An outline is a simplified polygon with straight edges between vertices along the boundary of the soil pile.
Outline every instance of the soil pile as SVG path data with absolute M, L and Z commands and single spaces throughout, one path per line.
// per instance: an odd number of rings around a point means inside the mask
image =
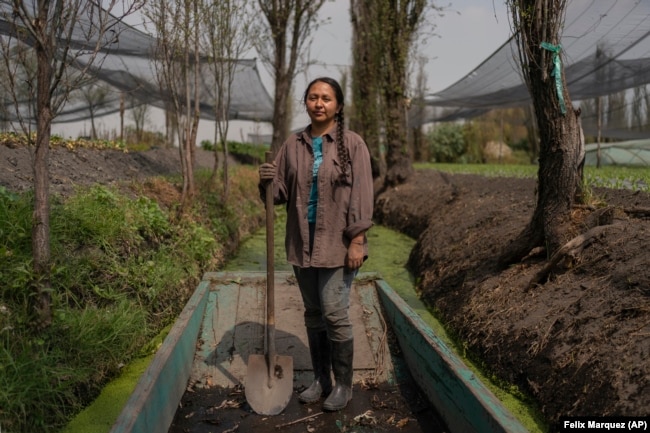
M 168 175 L 180 173 L 180 157 L 178 149 L 166 148 L 158 148 L 143 152 L 126 152 L 119 150 L 101 150 L 85 148 L 69 149 L 62 147 L 50 148 L 49 160 L 50 180 L 50 190 L 53 194 L 68 195 L 74 191 L 75 186 L 102 184 L 106 185 L 125 180 L 140 180 L 155 176 Z M 28 148 L 0 145 L 0 186 L 15 192 L 22 192 L 33 188 L 33 151 Z M 214 166 L 214 152 L 196 149 L 196 167 L 210 168 Z
M 561 416 L 649 415 L 650 402 L 650 256 L 646 247 L 650 241 L 650 198 L 648 194 L 623 190 L 595 189 L 594 195 L 612 208 L 607 212 L 590 209 L 576 209 L 574 219 L 585 221 L 599 217 L 593 237 L 578 250 L 553 267 L 547 278 L 529 288 L 531 280 L 549 263 L 544 251 L 534 252 L 521 262 L 504 270 L 497 265 L 498 255 L 524 228 L 531 218 L 535 204 L 535 180 L 445 174 L 435 171 L 420 171 L 407 183 L 379 195 L 375 209 L 377 222 L 405 232 L 418 240 L 408 262 L 414 274 L 420 276 L 419 289 L 423 298 L 440 313 L 441 318 L 467 342 L 468 348 L 502 379 L 514 384 L 535 398 L 545 416 L 553 423 Z

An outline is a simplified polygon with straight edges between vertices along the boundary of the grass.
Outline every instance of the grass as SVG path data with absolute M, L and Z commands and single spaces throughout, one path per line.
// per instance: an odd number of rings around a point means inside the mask
M 591 166 L 586 166 L 584 172 L 584 181 L 590 187 L 601 187 L 617 189 L 629 189 L 637 191 L 650 192 L 650 169 L 645 167 L 605 166 L 598 168 Z M 473 174 L 494 177 L 537 178 L 538 165 L 498 164 L 452 164 L 430 163 L 415 163 L 415 169 L 435 169 L 450 173 Z
M 202 187 L 195 206 L 182 218 L 178 218 L 174 204 L 160 205 L 174 190 L 173 181 L 161 179 L 122 188 L 99 186 L 81 189 L 69 199 L 53 198 L 51 209 L 51 293 L 53 301 L 53 323 L 44 330 L 34 326 L 30 288 L 33 278 L 31 253 L 31 226 L 32 196 L 0 190 L 0 349 L 0 432 L 58 432 L 98 394 L 109 380 L 121 373 L 124 366 L 149 354 L 148 343 L 177 317 L 205 270 L 218 269 L 232 253 L 240 238 L 259 226 L 263 209 L 257 195 L 257 173 L 252 167 L 238 167 L 233 174 L 231 199 L 225 204 L 221 198 L 222 185 L 208 181 L 209 173 L 199 173 L 196 180 Z

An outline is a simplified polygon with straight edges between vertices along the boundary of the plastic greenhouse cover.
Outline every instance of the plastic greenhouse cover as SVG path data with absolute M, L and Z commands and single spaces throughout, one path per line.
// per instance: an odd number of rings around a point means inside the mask
M 113 30 L 105 34 L 105 39 L 112 43 L 98 56 L 89 72 L 98 82 L 94 84 L 108 86 L 109 90 L 105 98 L 93 107 L 95 118 L 120 111 L 121 94 L 124 93 L 127 107 L 144 104 L 164 109 L 164 103 L 168 96 L 159 86 L 156 79 L 154 55 L 157 44 L 156 38 L 129 25 L 111 15 Z M 255 59 L 237 59 L 233 82 L 231 86 L 231 98 L 228 114 L 229 119 L 268 121 L 272 120 L 273 106 L 272 99 L 261 80 Z M 80 68 L 86 64 L 91 55 L 83 55 L 83 50 L 92 50 L 97 42 L 96 37 L 87 37 L 92 26 L 89 13 L 80 16 L 70 46 L 74 48 Z M 214 121 L 214 74 L 206 62 L 201 63 L 200 103 L 201 117 Z M 78 96 L 78 91 L 77 95 L 73 95 L 55 119 L 57 123 L 83 120 L 91 117 L 88 103 Z M 13 35 L 12 12 L 12 1 L 0 0 L 0 35 Z M 35 0 L 22 0 L 28 10 L 33 10 Z
M 600 165 L 607 165 L 634 166 L 646 167 L 650 165 L 650 140 L 632 140 L 628 141 L 615 143 L 603 143 L 599 145 L 594 143 L 585 145 L 585 164 L 593 166 L 597 165 L 597 152 L 600 151 Z
M 571 99 L 575 102 L 603 96 L 650 84 L 650 1 L 628 0 L 569 0 L 561 37 L 561 56 Z M 445 121 L 474 117 L 492 109 L 518 107 L 530 104 L 530 97 L 521 75 L 516 40 L 512 37 L 476 68 L 454 84 L 439 92 L 428 97 L 426 103 L 429 107 L 428 120 Z M 618 129 L 618 134 L 632 137 L 640 135 L 629 131 L 627 125 L 610 125 L 610 129 Z M 595 128 L 595 119 L 583 115 L 582 120 L 585 130 Z M 447 109 L 437 109 L 433 107 L 444 107 Z M 641 136 L 648 136 L 647 132 Z

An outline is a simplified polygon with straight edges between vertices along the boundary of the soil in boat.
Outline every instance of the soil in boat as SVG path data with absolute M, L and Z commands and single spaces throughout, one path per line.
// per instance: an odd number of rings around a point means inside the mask
M 285 410 L 277 416 L 264 416 L 255 414 L 245 402 L 243 390 L 238 387 L 228 389 L 221 387 L 187 391 L 168 433 L 193 433 L 246 432 L 265 433 L 278 432 L 295 433 L 316 432 L 320 433 L 363 432 L 441 433 L 447 431 L 435 412 L 411 381 L 395 387 L 386 385 L 371 389 L 357 383 L 353 388 L 353 399 L 344 410 L 337 412 L 323 412 L 319 404 L 306 405 L 299 403 L 296 390 Z

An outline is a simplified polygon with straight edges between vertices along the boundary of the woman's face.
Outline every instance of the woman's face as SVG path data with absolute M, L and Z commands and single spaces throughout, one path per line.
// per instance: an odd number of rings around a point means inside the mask
M 339 108 L 333 88 L 329 84 L 318 81 L 311 86 L 307 94 L 306 103 L 307 112 L 313 124 L 321 126 L 329 126 L 334 123 L 335 115 Z

